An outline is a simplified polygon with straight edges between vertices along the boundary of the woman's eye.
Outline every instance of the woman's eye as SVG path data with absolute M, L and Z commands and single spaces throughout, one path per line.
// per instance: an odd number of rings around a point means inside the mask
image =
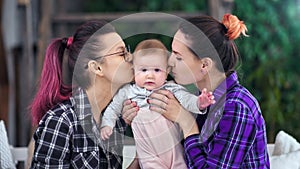
M 183 59 L 180 57 L 176 57 L 176 60 L 181 61 Z
M 125 51 L 121 51 L 120 54 L 120 56 L 123 56 L 127 53 Z
M 124 48 L 119 48 L 116 53 L 117 53 L 121 56 L 122 56 L 126 53 L 126 49 Z
M 161 70 L 157 68 L 153 70 L 156 72 L 160 72 Z

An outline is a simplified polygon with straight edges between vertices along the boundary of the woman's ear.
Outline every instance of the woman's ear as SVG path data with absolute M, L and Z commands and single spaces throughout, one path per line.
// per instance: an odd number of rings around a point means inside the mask
M 201 59 L 201 73 L 205 74 L 211 69 L 213 62 L 211 58 L 206 57 L 206 58 Z
M 89 71 L 101 76 L 105 75 L 103 73 L 103 69 L 102 69 L 100 64 L 93 60 L 90 60 L 88 63 L 88 69 Z

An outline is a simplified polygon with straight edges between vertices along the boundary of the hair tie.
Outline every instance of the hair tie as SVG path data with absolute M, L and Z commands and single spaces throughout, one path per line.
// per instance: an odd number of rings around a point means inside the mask
M 240 21 L 237 16 L 230 14 L 225 14 L 222 21 L 223 25 L 227 28 L 227 31 L 226 36 L 230 39 L 228 40 L 233 40 L 237 38 L 242 34 L 247 37 L 248 35 L 246 34 L 247 28 L 243 21 Z
M 70 45 L 71 46 L 73 42 L 73 37 L 68 37 L 67 42 L 66 48 L 69 49 Z

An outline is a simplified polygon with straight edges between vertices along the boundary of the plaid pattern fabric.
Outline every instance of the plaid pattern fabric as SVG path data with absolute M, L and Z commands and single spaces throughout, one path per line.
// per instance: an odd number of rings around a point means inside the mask
M 191 168 L 254 168 L 270 168 L 269 158 L 267 152 L 266 126 L 258 103 L 255 98 L 251 95 L 249 91 L 239 84 L 237 74 L 234 72 L 213 92 L 216 99 L 216 104 L 212 105 L 207 116 L 200 135 L 192 135 L 186 138 L 184 144 L 188 167 Z M 226 93 L 222 89 L 225 85 Z M 223 103 L 221 98 L 225 99 Z M 222 97 L 223 95 L 227 97 Z
M 34 135 L 35 145 L 35 150 L 32 162 L 31 168 L 86 168 L 117 169 L 122 169 L 122 153 L 124 137 L 126 126 L 124 121 L 120 118 L 117 122 L 113 134 L 110 139 L 104 142 L 99 139 L 100 132 L 93 118 L 90 105 L 86 95 L 82 89 L 78 89 L 69 100 L 57 105 L 57 106 L 47 112 L 47 113 L 40 122 L 38 127 Z

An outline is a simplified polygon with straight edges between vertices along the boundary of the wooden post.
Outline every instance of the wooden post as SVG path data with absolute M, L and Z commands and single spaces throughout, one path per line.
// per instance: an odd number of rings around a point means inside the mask
M 43 64 L 46 48 L 50 41 L 52 36 L 52 27 L 51 20 L 53 9 L 53 1 L 49 0 L 40 0 L 41 10 L 41 19 L 39 23 L 38 32 L 38 49 L 37 62 L 38 66 L 37 71 L 35 75 L 36 79 L 39 79 L 41 72 Z
M 36 65 L 35 64 L 36 70 L 36 71 L 33 75 L 33 79 L 32 84 L 35 85 L 40 78 L 41 71 L 43 66 L 44 58 L 46 49 L 51 39 L 52 35 L 52 27 L 51 20 L 53 9 L 53 1 L 51 0 L 40 0 L 41 14 L 41 18 L 38 25 L 38 30 L 37 49 Z M 35 130 L 35 126 L 31 128 L 30 136 L 32 136 L 32 135 Z M 37 94 L 35 90 L 33 94 Z M 33 126 L 32 123 L 31 126 Z
M 209 15 L 220 21 L 221 21 L 224 14 L 226 13 L 230 13 L 232 12 L 232 8 L 233 6 L 234 0 L 209 0 Z
M 35 86 L 34 77 L 35 68 L 34 65 L 33 40 L 32 14 L 31 1 L 27 1 L 27 3 L 21 4 L 20 9 L 22 9 L 23 16 L 22 20 L 24 27 L 24 32 L 22 32 L 24 36 L 24 43 L 22 43 L 22 48 L 24 52 L 23 52 L 21 57 L 17 59 L 19 65 L 18 70 L 18 83 L 16 86 L 18 89 L 17 97 L 18 101 L 17 107 L 18 105 L 16 116 L 15 115 L 16 121 L 16 134 L 15 132 L 16 144 L 18 146 L 22 146 L 27 145 L 30 138 L 29 132 L 31 127 L 29 120 L 29 116 L 28 107 L 32 98 L 33 94 L 33 90 Z
M 8 94 L 9 88 L 8 79 L 8 75 L 7 68 L 6 59 L 3 42 L 2 29 L 2 8 L 3 2 L 4 1 L 0 0 L 0 41 L 0 119 L 5 121 L 5 122 L 7 126 L 8 118 Z

